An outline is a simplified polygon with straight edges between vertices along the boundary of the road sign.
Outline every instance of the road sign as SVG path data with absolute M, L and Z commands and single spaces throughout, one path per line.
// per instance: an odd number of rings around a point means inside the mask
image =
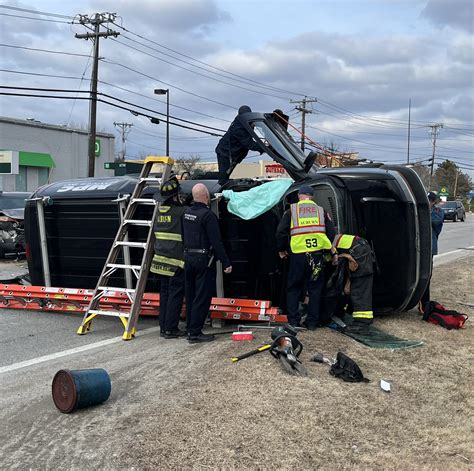
M 95 142 L 95 157 L 100 157 L 101 153 L 101 143 L 100 139 L 96 139 Z
M 442 196 L 449 196 L 449 193 L 446 187 L 442 187 L 439 192 L 439 195 Z

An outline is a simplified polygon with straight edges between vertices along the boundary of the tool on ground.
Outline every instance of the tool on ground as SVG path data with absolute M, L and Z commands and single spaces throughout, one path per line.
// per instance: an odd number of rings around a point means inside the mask
M 285 371 L 292 375 L 303 376 L 307 376 L 307 370 L 298 358 L 304 348 L 302 344 L 296 337 L 298 331 L 289 325 L 275 327 L 271 335 L 273 342 L 270 348 L 270 352 L 274 357 L 278 359 L 281 365 Z
M 99 368 L 94 369 L 70 370 L 60 370 L 55 374 L 52 384 L 52 394 L 54 403 L 59 410 L 63 413 L 70 413 L 76 410 L 105 402 L 109 398 L 111 390 L 111 382 L 110 377 L 106 370 Z
M 334 359 L 330 359 L 326 357 L 321 353 L 317 353 L 309 360 L 311 361 L 319 363 L 325 363 L 331 366 L 336 363 L 336 360 Z
M 271 348 L 271 344 L 266 344 L 253 350 L 239 356 L 230 358 L 232 359 L 230 360 L 235 363 L 241 360 L 270 349 Z
M 100 276 L 91 301 L 85 313 L 82 323 L 77 332 L 80 336 L 90 331 L 92 320 L 99 315 L 119 317 L 125 329 L 122 338 L 127 341 L 134 337 L 136 330 L 136 325 L 154 251 L 153 244 L 153 223 L 155 219 L 158 206 L 152 198 L 142 198 L 145 188 L 152 186 L 159 188 L 161 184 L 169 178 L 174 160 L 168 157 L 150 157 L 146 158 L 137 184 L 134 189 L 108 256 Z M 125 293 L 129 299 L 131 304 L 129 312 L 125 312 L 111 309 L 107 310 L 100 308 L 99 304 L 102 297 L 106 296 L 109 291 L 120 291 Z M 154 206 L 152 219 L 138 219 L 134 218 L 138 208 L 148 205 Z M 122 273 L 126 279 L 126 288 L 109 286 L 109 280 L 116 272 Z M 132 239 L 134 232 L 138 227 L 146 227 L 148 231 L 145 242 Z M 131 263 L 130 248 L 143 251 L 140 265 Z M 161 177 L 150 177 L 151 169 L 157 164 L 163 167 Z M 132 273 L 135 279 L 135 287 L 133 287 Z

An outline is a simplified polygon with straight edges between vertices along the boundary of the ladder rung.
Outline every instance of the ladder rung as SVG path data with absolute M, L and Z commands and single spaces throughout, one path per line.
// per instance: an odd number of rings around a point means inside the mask
M 117 264 L 107 264 L 107 267 L 110 268 L 116 268 L 131 269 L 140 270 L 141 268 L 141 266 L 137 265 Z
M 131 200 L 131 203 L 141 204 L 148 205 L 156 205 L 156 201 L 152 199 L 148 198 L 135 198 Z
M 110 292 L 117 292 L 130 293 L 134 293 L 135 291 L 135 289 L 131 288 L 124 288 L 105 286 L 100 286 L 96 289 L 99 291 Z
M 147 245 L 146 243 L 140 242 L 121 241 L 118 241 L 114 243 L 116 244 L 114 245 L 119 246 L 134 247 L 141 248 L 145 249 Z
M 123 224 L 128 224 L 132 225 L 145 226 L 151 227 L 152 223 L 152 221 L 146 220 L 135 220 L 127 219 L 123 221 Z
M 148 177 L 146 178 L 142 178 L 140 179 L 140 183 L 144 182 L 149 184 L 154 183 L 160 184 L 161 186 L 162 180 L 161 178 L 156 178 Z
M 92 314 L 108 316 L 119 317 L 124 317 L 128 318 L 129 314 L 128 312 L 113 311 L 99 310 L 89 310 L 87 314 L 87 315 Z

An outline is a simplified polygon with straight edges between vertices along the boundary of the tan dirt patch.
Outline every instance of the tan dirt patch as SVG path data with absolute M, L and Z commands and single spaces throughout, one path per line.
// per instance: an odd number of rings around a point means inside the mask
M 258 331 L 254 342 L 233 342 L 224 337 L 210 345 L 198 345 L 186 350 L 168 373 L 175 376 L 173 381 L 160 382 L 163 370 L 146 369 L 147 382 L 156 381 L 156 394 L 143 399 L 133 419 L 138 435 L 125 434 L 116 460 L 111 461 L 112 466 L 140 469 L 316 469 L 411 469 L 470 469 L 474 468 L 472 379 L 473 375 L 472 322 L 468 321 L 464 330 L 450 331 L 421 321 L 416 311 L 376 318 L 377 327 L 402 338 L 424 340 L 421 347 L 396 351 L 371 349 L 329 329 L 301 333 L 300 337 L 305 347 L 302 357 L 309 374 L 308 378 L 296 378 L 286 375 L 268 351 L 234 364 L 229 359 L 268 341 L 270 331 Z M 457 302 L 473 303 L 472 285 L 474 256 L 435 269 L 432 284 L 432 298 L 443 303 L 446 307 L 474 315 L 474 309 Z M 328 366 L 309 362 L 309 358 L 318 351 L 335 358 L 337 351 L 343 351 L 355 359 L 371 383 L 348 384 L 329 375 Z M 393 391 L 387 394 L 379 388 L 381 378 L 391 382 Z

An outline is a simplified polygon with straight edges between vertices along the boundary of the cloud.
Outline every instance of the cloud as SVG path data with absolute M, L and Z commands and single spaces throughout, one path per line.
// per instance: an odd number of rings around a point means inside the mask
M 291 112 L 293 123 L 299 127 L 301 116 L 289 101 L 308 95 L 351 112 L 347 114 L 319 103 L 314 105 L 315 113 L 308 116 L 308 123 L 358 140 L 397 146 L 397 140 L 376 136 L 373 132 L 405 134 L 408 100 L 412 98 L 412 118 L 425 123 L 446 121 L 472 123 L 473 77 L 472 38 L 462 30 L 412 29 L 406 34 L 401 30 L 381 35 L 363 32 L 341 33 L 341 27 L 333 32 L 310 31 L 299 32 L 285 40 L 262 27 L 262 40 L 251 48 L 229 47 L 225 37 L 216 31 L 232 26 L 236 34 L 243 34 L 230 16 L 222 11 L 219 3 L 210 0 L 194 1 L 141 1 L 139 9 L 133 1 L 78 3 L 68 14 L 116 11 L 123 19 L 123 26 L 146 39 L 111 26 L 123 33 L 116 39 L 100 39 L 100 56 L 106 58 L 99 64 L 99 79 L 135 93 L 100 84 L 99 91 L 166 114 L 166 98 L 153 96 L 154 88 L 170 88 L 171 115 L 226 130 L 241 104 L 248 104 L 256 111 L 269 111 L 278 108 Z M 87 58 L 1 48 L 4 68 L 79 77 L 84 76 L 85 80 L 66 80 L 6 74 L 1 79 L 5 84 L 34 87 L 48 87 L 89 90 L 90 66 L 86 69 Z M 92 42 L 76 39 L 73 33 L 86 31 L 82 26 L 57 25 L 46 35 L 42 22 L 17 19 L 1 30 L 5 43 L 84 54 L 90 54 Z M 2 97 L 2 113 L 19 118 L 32 117 L 48 123 L 65 123 L 70 115 L 73 122 L 88 123 L 87 102 L 79 102 L 73 107 L 72 101 L 8 97 Z M 129 112 L 98 103 L 98 127 L 113 132 L 113 121 L 133 123 L 153 133 L 165 133 L 164 125 L 151 125 L 147 119 L 133 116 Z M 172 141 L 171 150 L 202 154 L 211 159 L 217 139 Z M 133 140 L 146 146 L 164 145 L 162 137 L 153 138 L 133 130 Z M 308 127 L 308 135 L 318 141 L 339 138 Z M 355 118 L 353 113 L 395 121 L 400 124 L 377 125 L 376 121 Z M 171 137 L 206 137 L 199 134 L 171 127 Z M 262 88 L 242 77 L 285 90 L 279 91 Z M 211 64 L 240 77 L 207 67 L 191 58 Z M 468 135 L 455 147 L 469 149 Z M 339 139 L 355 148 L 364 144 Z M 136 155 L 141 148 L 130 146 Z M 111 64 L 112 60 L 131 69 Z M 187 57 L 175 53 L 169 49 L 183 52 Z M 398 146 L 406 141 L 398 137 Z M 208 70 L 198 69 L 192 63 Z M 427 136 L 425 128 L 420 133 Z
M 90 1 L 91 7 L 97 11 L 103 11 L 105 7 L 110 8 L 120 16 L 127 24 L 139 29 L 142 33 L 151 34 L 167 35 L 171 32 L 173 36 L 188 34 L 192 37 L 205 37 L 216 27 L 221 24 L 231 22 L 231 18 L 229 14 L 219 8 L 216 2 L 212 0 L 188 0 L 170 1 L 140 0 L 139 5 L 129 0 L 119 0 L 114 2 Z
M 427 19 L 440 28 L 449 27 L 456 29 L 460 29 L 472 34 L 474 31 L 474 27 L 473 4 L 472 0 L 453 0 L 449 1 L 443 0 L 429 0 L 425 7 L 422 11 L 421 16 Z

